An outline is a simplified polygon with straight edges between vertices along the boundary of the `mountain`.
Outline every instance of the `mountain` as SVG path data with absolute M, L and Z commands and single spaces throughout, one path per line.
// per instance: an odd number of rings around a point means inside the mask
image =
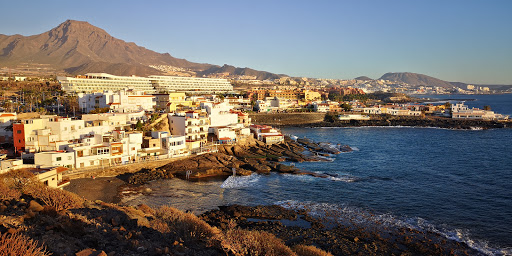
M 378 79 L 388 80 L 398 82 L 403 82 L 415 86 L 424 85 L 442 87 L 448 88 L 452 88 L 454 86 L 448 82 L 432 77 L 426 75 L 413 73 L 404 72 L 402 73 L 387 73 Z
M 14 68 L 21 64 L 47 64 L 52 68 L 72 74 L 84 74 L 90 72 L 103 72 L 118 75 L 133 75 L 144 76 L 163 73 L 162 71 L 149 67 L 149 65 L 165 65 L 189 69 L 195 71 L 211 70 L 200 74 L 213 74 L 217 69 L 223 71 L 222 67 L 216 65 L 196 63 L 174 57 L 167 53 L 158 53 L 137 45 L 131 42 L 127 42 L 113 37 L 104 30 L 82 21 L 67 20 L 58 26 L 45 33 L 31 36 L 14 35 L 10 36 L 0 34 L 0 66 Z M 273 77 L 271 73 L 258 71 L 246 68 L 242 69 L 235 68 L 236 73 L 256 75 L 258 77 Z
M 236 68 L 236 67 L 225 64 L 221 67 L 217 66 L 214 66 L 208 69 L 198 73 L 201 75 L 206 75 L 218 73 L 228 73 L 231 75 L 250 76 L 254 76 L 256 80 L 257 79 L 260 80 L 273 79 L 277 79 L 281 77 L 283 75 L 278 75 L 268 72 L 263 71 L 259 71 L 252 69 L 245 67 L 247 68 Z
M 358 80 L 359 80 L 365 81 L 374 80 L 366 76 L 360 76 L 353 79 Z

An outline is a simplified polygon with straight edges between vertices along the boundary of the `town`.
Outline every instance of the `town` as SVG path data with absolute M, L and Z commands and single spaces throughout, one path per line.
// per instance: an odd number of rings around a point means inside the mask
M 4 144 L 0 168 L 2 173 L 15 169 L 31 170 L 45 184 L 52 187 L 61 188 L 70 183 L 65 174 L 81 171 L 155 160 L 178 158 L 217 151 L 217 145 L 231 144 L 250 136 L 267 144 L 281 143 L 284 139 L 283 133 L 269 125 L 251 123 L 250 113 L 278 113 L 307 112 L 340 113 L 335 117 L 339 120 L 369 120 L 370 116 L 381 115 L 422 117 L 429 115 L 458 119 L 493 120 L 505 120 L 509 117 L 495 113 L 489 109 L 470 109 L 464 103 L 450 104 L 424 104 L 409 102 L 405 94 L 386 94 L 385 101 L 368 98 L 367 91 L 356 84 L 354 88 L 349 86 L 319 87 L 306 85 L 303 89 L 289 85 L 276 85 L 268 87 L 256 86 L 244 91 L 234 91 L 232 83 L 224 78 L 207 78 L 164 76 L 137 77 L 133 76 L 117 76 L 104 73 L 90 73 L 73 77 L 57 77 L 60 95 L 53 98 L 51 92 L 39 100 L 28 88 L 6 98 L 3 94 L 4 112 L 0 114 L 0 139 Z M 24 82 L 27 77 L 15 77 L 13 82 Z M 55 101 L 49 106 L 42 106 L 49 98 Z M 60 103 L 67 102 L 67 108 Z

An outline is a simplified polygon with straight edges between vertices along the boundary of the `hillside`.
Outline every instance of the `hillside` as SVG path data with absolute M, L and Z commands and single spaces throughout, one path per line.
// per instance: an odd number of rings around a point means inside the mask
M 259 71 L 252 69 L 245 67 L 247 68 L 238 68 L 226 64 L 221 67 L 215 66 L 214 66 L 208 69 L 198 73 L 201 75 L 205 75 L 217 73 L 228 73 L 231 75 L 235 75 L 254 76 L 256 80 L 257 79 L 260 80 L 273 79 L 277 79 L 281 77 L 281 75 L 277 75 L 272 73 L 263 71 Z
M 374 80 L 366 76 L 360 76 L 353 79 L 358 80 L 359 80 L 365 81 Z
M 383 75 L 380 79 L 406 83 L 410 85 L 418 86 L 421 85 L 435 86 L 440 87 L 451 88 L 454 86 L 448 82 L 432 77 L 426 75 L 414 73 L 402 72 L 400 73 L 387 73 Z
M 137 45 L 132 42 L 128 42 L 115 38 L 102 29 L 94 26 L 84 21 L 67 20 L 55 28 L 41 34 L 29 36 L 15 35 L 10 36 L 0 34 L 0 66 L 4 67 L 15 68 L 20 65 L 31 65 L 36 66 L 41 65 L 62 72 L 73 74 L 82 74 L 90 72 L 103 72 L 118 75 L 133 75 L 144 76 L 164 73 L 148 65 L 160 65 L 184 68 L 193 72 L 200 72 L 199 75 L 206 75 L 227 72 L 231 74 L 255 76 L 259 79 L 277 78 L 280 76 L 267 72 L 259 71 L 248 68 L 237 68 L 226 65 L 222 67 L 216 65 L 196 63 L 174 57 L 167 53 L 159 53 Z

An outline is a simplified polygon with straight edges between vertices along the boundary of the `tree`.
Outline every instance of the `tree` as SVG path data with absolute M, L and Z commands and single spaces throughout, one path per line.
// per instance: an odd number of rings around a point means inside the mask
M 488 105 L 486 105 L 482 108 L 487 111 L 491 111 L 491 107 Z
M 142 121 L 140 120 L 138 120 L 136 124 L 136 130 L 142 131 L 140 130 L 142 130 L 144 125 Z
M 351 105 L 347 103 L 343 103 L 341 106 L 342 109 L 343 107 L 344 111 L 348 111 L 352 110 L 352 106 Z

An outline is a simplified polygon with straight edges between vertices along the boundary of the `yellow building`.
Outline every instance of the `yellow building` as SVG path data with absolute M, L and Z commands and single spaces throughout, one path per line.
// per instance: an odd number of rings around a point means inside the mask
M 320 93 L 315 91 L 305 90 L 304 93 L 304 97 L 305 101 L 312 101 L 319 100 L 321 99 L 321 95 Z

